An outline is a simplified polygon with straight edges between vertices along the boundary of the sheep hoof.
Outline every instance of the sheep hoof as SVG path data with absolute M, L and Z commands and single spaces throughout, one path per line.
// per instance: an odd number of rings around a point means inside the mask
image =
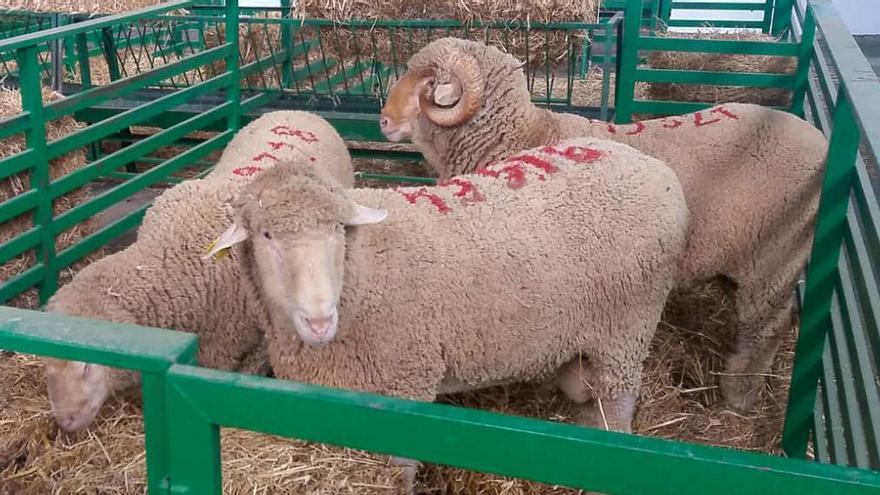
M 392 464 L 402 466 L 402 481 L 400 489 L 400 493 L 403 495 L 415 495 L 416 477 L 418 469 L 421 465 L 421 462 L 415 460 L 392 456 L 391 459 Z
M 739 414 L 749 414 L 753 409 L 759 392 L 764 383 L 764 377 L 754 376 L 722 376 L 720 380 L 720 385 L 727 407 Z

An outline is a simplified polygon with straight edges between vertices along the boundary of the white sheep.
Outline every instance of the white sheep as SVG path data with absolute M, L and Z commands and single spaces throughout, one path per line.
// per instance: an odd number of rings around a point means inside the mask
M 259 293 L 273 324 L 266 329 L 272 366 L 276 377 L 428 401 L 439 395 L 509 382 L 543 380 L 569 363 L 560 384 L 569 396 L 580 402 L 598 398 L 586 406 L 585 422 L 600 427 L 599 401 L 610 429 L 629 431 L 641 380 L 641 369 L 684 250 L 688 214 L 677 178 L 663 163 L 621 144 L 595 139 L 573 139 L 552 147 L 542 147 L 433 187 L 386 189 L 346 189 L 321 170 L 295 163 L 280 165 L 248 183 L 235 205 L 234 223 L 216 242 L 216 249 L 236 252 L 248 292 Z M 327 323 L 324 332 L 336 335 L 332 343 L 320 348 L 303 344 L 315 339 L 314 321 Z
M 267 319 L 263 306 L 254 302 L 255 295 L 244 290 L 241 284 L 237 263 L 206 262 L 202 257 L 209 243 L 227 227 L 231 219 L 230 201 L 260 170 L 269 169 L 279 160 L 323 168 L 342 184 L 353 185 L 353 169 L 346 145 L 331 125 L 317 115 L 296 111 L 267 113 L 241 129 L 227 146 L 215 170 L 204 179 L 184 182 L 162 193 L 147 212 L 135 243 L 118 253 L 106 257 L 86 267 L 52 297 L 46 306 L 49 311 L 83 317 L 193 332 L 200 336 L 199 363 L 205 366 L 252 373 L 267 373 L 269 369 L 263 334 Z M 131 387 L 136 383 L 137 374 L 92 364 L 54 359 L 46 359 L 48 393 L 56 419 L 63 430 L 76 431 L 89 426 L 110 393 Z
M 526 149 L 578 136 L 594 136 L 625 143 L 668 164 L 680 178 L 692 216 L 680 286 L 685 289 L 719 276 L 735 283 L 736 345 L 720 381 L 727 404 L 741 412 L 751 409 L 784 335 L 790 331 L 794 289 L 809 252 L 828 144 L 820 131 L 792 114 L 748 104 L 729 104 L 694 113 L 621 126 L 539 108 L 531 102 L 521 62 L 495 48 L 474 41 L 446 38 L 431 42 L 410 58 L 407 71 L 392 89 L 379 123 L 388 140 L 398 141 L 409 136 L 443 180 Z

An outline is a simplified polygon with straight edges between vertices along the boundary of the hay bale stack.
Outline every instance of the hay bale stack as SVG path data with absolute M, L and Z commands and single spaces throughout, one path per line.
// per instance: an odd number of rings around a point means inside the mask
M 86 162 L 85 153 L 81 148 L 51 161 L 49 173 L 52 180 L 66 175 L 84 166 Z M 25 171 L 0 181 L 0 204 L 30 190 L 30 171 Z M 0 266 L 0 281 L 6 281 L 22 273 L 34 265 L 35 261 L 34 252 L 28 251 Z M 32 228 L 32 214 L 28 212 L 0 225 L 0 245 Z M 56 236 L 56 250 L 59 251 L 73 244 L 93 231 L 93 222 L 84 222 Z M 0 119 L 14 116 L 21 112 L 21 99 L 18 91 L 0 89 Z M 83 187 L 54 200 L 53 211 L 55 216 L 88 200 L 90 195 Z M 74 131 L 82 125 L 70 117 L 66 117 L 46 124 L 46 137 L 49 141 L 57 139 Z M 24 135 L 15 135 L 0 141 L 0 160 L 26 149 Z M 35 309 L 37 302 L 35 289 L 32 289 L 10 301 L 10 305 Z M 43 92 L 43 101 L 52 101 L 59 96 L 44 87 Z
M 3 8 L 18 10 L 26 10 L 34 12 L 41 12 L 75 14 L 118 13 L 134 10 L 159 4 L 163 0 L 4 0 Z
M 334 0 L 300 0 L 293 13 L 299 17 L 329 19 L 337 21 L 352 19 L 387 20 L 400 19 L 452 19 L 466 21 L 503 21 L 544 22 L 558 21 L 581 22 L 596 22 L 598 0 L 440 0 L 429 2 L 418 0 L 354 0 L 350 2 L 341 2 Z M 430 41 L 447 35 L 444 29 L 433 29 L 429 38 L 427 29 L 415 29 L 409 34 L 406 30 L 381 28 L 352 30 L 347 28 L 335 27 L 318 30 L 310 27 L 302 32 L 307 36 L 316 39 L 320 38 L 325 50 L 336 56 L 344 58 L 358 53 L 360 58 L 373 58 L 385 64 L 402 66 L 410 56 Z M 552 32 L 545 38 L 545 32 L 520 30 L 512 31 L 497 29 L 454 29 L 449 32 L 450 36 L 473 39 L 497 46 L 528 63 L 529 68 L 543 67 L 547 61 L 553 67 L 565 63 L 570 57 L 578 55 L 585 32 Z
M 647 56 L 650 68 L 748 73 L 792 74 L 796 71 L 797 61 L 795 57 L 780 57 L 757 55 L 731 55 L 704 53 L 666 52 L 652 52 Z M 791 99 L 791 90 L 784 89 L 660 83 L 648 83 L 647 98 L 654 100 L 664 100 L 704 102 L 713 104 L 735 102 L 757 104 L 767 106 L 789 106 Z M 737 32 L 727 33 L 709 29 L 694 33 L 680 33 L 658 32 L 658 36 L 695 39 L 715 39 L 761 41 L 779 41 L 766 33 L 746 32 Z

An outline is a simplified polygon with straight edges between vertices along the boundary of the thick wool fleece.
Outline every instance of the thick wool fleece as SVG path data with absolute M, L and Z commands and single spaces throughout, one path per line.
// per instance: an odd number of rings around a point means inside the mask
M 485 78 L 485 92 L 480 111 L 470 120 L 455 128 L 439 128 L 421 114 L 415 124 L 412 139 L 443 180 L 529 148 L 579 136 L 593 136 L 625 143 L 665 162 L 678 174 L 692 215 L 686 253 L 683 260 L 681 285 L 686 287 L 721 275 L 736 283 L 737 345 L 722 383 L 729 403 L 747 410 L 772 362 L 783 335 L 790 329 L 792 295 L 798 275 L 808 256 L 828 145 L 822 133 L 803 120 L 785 112 L 748 104 L 727 104 L 691 114 L 618 126 L 569 114 L 554 113 L 532 105 L 519 60 L 478 42 L 447 38 L 430 43 L 408 61 L 409 70 L 439 67 L 454 49 L 475 56 Z
M 269 372 L 263 334 L 268 319 L 265 314 L 253 310 L 252 298 L 242 287 L 237 263 L 218 263 L 200 259 L 209 244 L 227 228 L 232 218 L 230 202 L 247 183 L 253 180 L 252 174 L 234 173 L 242 162 L 232 163 L 231 157 L 251 157 L 263 153 L 267 140 L 284 143 L 284 159 L 324 169 L 339 182 L 353 183 L 353 171 L 346 147 L 332 126 L 320 117 L 303 112 L 278 112 L 263 116 L 242 129 L 229 144 L 219 167 L 204 179 L 184 182 L 164 192 L 146 213 L 136 242 L 122 251 L 106 257 L 86 267 L 52 297 L 46 307 L 50 311 L 98 319 L 192 332 L 200 336 L 198 360 L 203 366 L 256 373 Z M 114 388 L 120 389 L 132 385 L 133 374 L 114 370 Z M 278 135 L 270 131 L 278 125 L 316 139 L 303 141 L 294 133 Z M 259 164 L 261 169 L 271 169 L 274 161 Z
M 390 212 L 384 223 L 351 229 L 346 235 L 343 290 L 339 307 L 339 331 L 334 341 L 321 349 L 305 346 L 293 328 L 276 321 L 267 333 L 273 369 L 277 377 L 427 401 L 462 383 L 475 388 L 497 383 L 544 379 L 583 352 L 596 369 L 594 389 L 600 397 L 613 397 L 623 391 L 638 395 L 641 369 L 684 248 L 688 214 L 676 176 L 661 162 L 623 145 L 598 139 L 576 139 L 529 152 L 435 187 L 341 190 L 315 174 L 281 166 L 247 186 L 252 197 L 243 203 L 249 215 L 265 215 L 259 222 L 300 222 L 297 217 L 335 213 L 335 223 L 345 218 L 348 200 Z M 258 206 L 261 188 L 281 187 L 296 205 L 296 216 Z M 253 264 L 242 268 L 256 293 L 260 289 Z M 246 261 L 253 249 L 246 241 L 236 248 Z

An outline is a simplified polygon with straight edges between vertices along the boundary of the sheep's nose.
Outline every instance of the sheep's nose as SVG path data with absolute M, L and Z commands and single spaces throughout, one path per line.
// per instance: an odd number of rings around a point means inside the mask
M 387 126 L 389 121 L 388 122 L 388 118 L 383 116 L 384 117 L 381 117 L 379 122 L 381 127 L 383 128 Z
M 329 329 L 333 317 L 327 316 L 328 317 L 310 318 L 305 318 L 305 319 L 311 330 L 314 334 L 320 337 L 326 335 Z

